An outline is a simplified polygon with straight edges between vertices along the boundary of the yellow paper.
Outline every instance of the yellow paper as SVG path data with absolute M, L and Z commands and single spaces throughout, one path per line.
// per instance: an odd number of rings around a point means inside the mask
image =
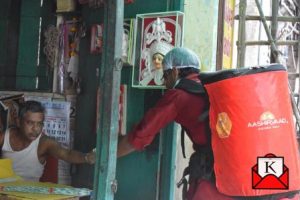
M 15 176 L 15 175 L 12 168 L 12 160 L 10 159 L 0 159 L 0 178 L 7 178 Z

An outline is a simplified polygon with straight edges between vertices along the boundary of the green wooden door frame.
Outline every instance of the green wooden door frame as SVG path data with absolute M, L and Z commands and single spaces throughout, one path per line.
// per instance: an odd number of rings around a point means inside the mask
M 100 118 L 99 127 L 97 131 L 97 157 L 94 176 L 94 199 L 109 200 L 113 200 L 116 187 L 115 182 L 116 161 L 116 157 L 118 130 L 118 119 L 119 102 L 118 101 L 120 82 L 120 75 L 122 66 L 121 57 L 121 50 L 123 31 L 124 1 L 122 0 L 107 0 L 104 5 L 104 31 L 103 38 L 104 50 L 102 56 L 102 66 L 99 83 L 100 91 L 100 100 L 101 104 L 99 112 L 100 114 Z
M 160 139 L 160 151 L 159 149 L 160 155 L 159 163 L 160 173 L 160 178 L 158 187 L 157 191 L 159 196 L 159 200 L 163 199 L 164 200 L 174 200 L 175 198 L 175 186 L 176 182 L 175 178 L 176 164 L 176 156 L 177 132 L 178 125 L 174 123 L 172 123 L 165 127 L 162 131 L 162 133 Z
M 46 61 L 46 57 L 43 51 L 43 44 L 44 38 L 43 33 L 50 24 L 55 25 L 56 23 L 56 16 L 52 12 L 53 1 L 45 1 L 41 4 L 41 0 L 31 0 L 29 1 L 21 1 L 19 27 L 19 39 L 18 46 L 17 63 L 15 72 L 14 76 L 15 82 L 15 88 L 5 88 L 3 89 L 18 90 L 24 90 L 33 91 L 37 90 L 42 91 L 51 91 L 52 75 L 52 71 L 51 67 L 47 66 Z M 13 73 L 11 76 L 13 77 Z

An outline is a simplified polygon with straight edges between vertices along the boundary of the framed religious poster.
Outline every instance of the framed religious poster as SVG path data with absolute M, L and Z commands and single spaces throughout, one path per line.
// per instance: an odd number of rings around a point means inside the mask
M 165 55 L 173 48 L 182 46 L 183 40 L 183 26 L 184 14 L 181 12 L 175 11 L 177 12 L 169 12 L 145 14 L 140 14 L 136 16 L 136 23 L 134 43 L 134 57 L 132 81 L 132 86 L 139 88 L 148 88 L 153 89 L 157 88 L 160 89 L 164 88 L 163 83 L 164 82 L 163 77 L 162 61 Z
M 124 64 L 124 66 L 132 66 L 133 64 L 133 46 L 134 36 L 135 20 L 136 22 L 135 18 L 132 18 L 128 19 L 124 19 L 123 27 L 124 33 L 123 31 L 122 49 L 122 60 Z

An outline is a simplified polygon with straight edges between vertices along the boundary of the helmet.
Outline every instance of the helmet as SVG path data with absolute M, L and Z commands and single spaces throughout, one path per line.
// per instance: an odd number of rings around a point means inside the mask
M 186 68 L 190 67 L 194 68 L 199 69 L 200 60 L 196 54 L 191 50 L 186 48 L 180 47 L 176 47 L 178 48 L 174 48 L 166 54 L 163 60 L 163 70 L 166 70 L 171 69 L 174 67 L 179 69 L 182 68 Z

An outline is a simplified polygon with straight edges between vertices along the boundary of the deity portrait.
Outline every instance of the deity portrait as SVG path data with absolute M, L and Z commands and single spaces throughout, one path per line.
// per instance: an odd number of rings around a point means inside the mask
M 142 71 L 141 75 L 141 79 L 140 83 L 143 87 L 144 86 L 148 85 L 153 79 L 155 85 L 162 85 L 163 83 L 163 75 L 162 62 L 164 57 L 173 47 L 174 46 L 166 42 L 160 41 L 161 42 L 156 41 L 151 44 L 151 45 L 149 49 L 145 49 L 143 53 L 143 55 L 145 59 L 145 67 Z
M 175 40 L 174 41 L 175 33 L 174 35 L 175 29 L 175 20 L 168 18 L 161 17 L 156 17 L 149 23 L 147 25 L 144 30 L 142 47 L 140 72 L 139 81 L 140 86 L 147 86 L 151 85 L 158 86 L 162 86 L 164 82 L 163 78 L 163 74 L 162 63 L 164 57 L 168 52 L 174 48 Z

